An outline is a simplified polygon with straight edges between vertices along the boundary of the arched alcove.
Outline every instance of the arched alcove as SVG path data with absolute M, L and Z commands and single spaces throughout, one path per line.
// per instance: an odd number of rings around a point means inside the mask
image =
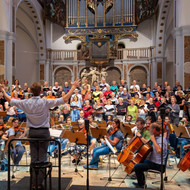
M 147 84 L 147 72 L 145 68 L 141 66 L 136 66 L 132 68 L 130 72 L 130 86 L 133 80 L 136 80 L 138 85 L 141 87 L 144 83 Z
M 54 76 L 54 81 L 55 81 L 59 83 L 59 85 L 64 86 L 64 83 L 67 82 L 71 81 L 72 79 L 72 74 L 70 70 L 68 68 L 64 67 L 60 67 L 55 71 Z
M 107 83 L 112 84 L 113 79 L 114 80 L 119 84 L 121 79 L 121 74 L 120 70 L 116 67 L 110 67 L 106 70 L 108 74 L 108 75 L 106 79 L 106 82 L 109 82 Z

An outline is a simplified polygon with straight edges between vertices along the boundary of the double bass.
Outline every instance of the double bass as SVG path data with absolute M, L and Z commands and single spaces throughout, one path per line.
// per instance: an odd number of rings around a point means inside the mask
M 135 165 L 136 164 L 144 161 L 149 154 L 152 150 L 152 146 L 148 143 L 146 143 L 144 144 L 140 138 L 141 137 L 135 136 L 130 142 L 120 153 L 117 158 L 118 162 L 119 162 L 125 166 L 126 166 L 125 171 L 128 175 L 129 174 L 132 172 Z

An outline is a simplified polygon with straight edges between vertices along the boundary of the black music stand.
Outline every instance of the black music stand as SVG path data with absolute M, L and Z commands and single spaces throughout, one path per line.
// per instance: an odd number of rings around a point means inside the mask
M 70 142 L 75 143 L 75 150 L 77 149 L 76 146 L 78 144 L 82 144 L 86 145 L 87 143 L 85 136 L 83 132 L 73 132 L 69 130 L 65 130 L 64 134 L 63 134 L 62 138 L 66 138 L 69 139 Z M 75 173 L 82 177 L 83 179 L 83 177 L 79 172 L 78 168 L 77 167 L 78 164 L 76 162 L 74 173 Z M 81 173 L 83 171 L 82 169 Z M 65 174 L 67 173 L 62 173 Z

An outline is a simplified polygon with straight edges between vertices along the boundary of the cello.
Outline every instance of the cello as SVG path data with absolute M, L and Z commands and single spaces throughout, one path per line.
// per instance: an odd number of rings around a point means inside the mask
M 185 171 L 189 168 L 190 168 L 190 149 L 180 161 L 177 167 L 182 171 L 184 172 Z
M 117 160 L 122 164 L 125 166 L 126 166 L 125 171 L 128 175 L 129 174 L 132 172 L 135 165 L 136 164 L 144 161 L 148 155 L 152 150 L 152 146 L 148 143 L 146 143 L 144 144 L 140 138 L 141 137 L 135 136 L 130 142 L 125 149 L 122 150 L 118 156 Z

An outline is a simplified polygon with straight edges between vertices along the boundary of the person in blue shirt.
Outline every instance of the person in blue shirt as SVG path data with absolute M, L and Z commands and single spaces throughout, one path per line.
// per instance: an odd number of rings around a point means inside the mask
M 65 82 L 65 84 L 63 88 L 63 90 L 65 93 L 66 95 L 68 93 L 71 88 L 70 87 L 68 83 L 69 82 Z
M 117 84 L 116 86 L 116 81 L 112 81 L 112 87 L 111 85 L 110 90 L 114 92 L 116 97 L 118 91 L 119 90 Z
M 121 131 L 119 130 L 120 128 L 120 120 L 118 118 L 114 118 L 112 123 L 113 129 L 111 133 L 114 133 L 109 136 L 110 137 L 105 137 L 112 146 L 116 148 L 117 152 L 121 152 L 120 151 L 122 147 L 123 141 L 123 135 Z M 107 144 L 105 140 L 103 140 L 102 143 L 102 145 L 98 147 L 95 147 L 93 151 L 93 155 L 92 160 L 91 160 L 89 165 L 89 169 L 93 170 L 97 170 L 98 168 L 99 156 L 102 155 L 110 154 L 108 153 L 111 152 L 111 151 Z M 87 169 L 87 165 L 83 165 L 84 168 Z

